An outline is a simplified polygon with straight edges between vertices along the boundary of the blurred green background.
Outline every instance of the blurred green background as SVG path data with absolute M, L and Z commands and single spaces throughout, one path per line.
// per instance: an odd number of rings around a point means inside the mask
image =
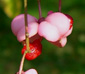
M 44 39 L 42 42 L 43 47 L 42 54 L 36 59 L 32 61 L 29 61 L 25 60 L 24 69 L 25 70 L 29 69 L 30 68 L 35 68 L 38 72 L 40 74 L 85 74 L 85 0 L 62 0 L 62 12 L 68 14 L 69 14 L 73 17 L 74 21 L 74 25 L 73 23 L 74 28 L 72 33 L 69 37 L 68 35 L 68 40 L 67 45 L 63 48 L 59 48 L 53 45 L 46 40 Z M 18 42 L 16 37 L 13 34 L 11 30 L 11 22 L 13 18 L 17 15 L 24 13 L 24 11 L 23 0 L 0 0 L 0 74 L 15 74 L 15 72 L 17 72 L 19 68 L 20 62 L 22 56 L 21 54 L 22 44 Z M 47 12 L 51 10 L 56 11 L 58 11 L 58 0 L 41 0 L 42 15 L 45 17 L 47 16 Z M 37 18 L 39 18 L 38 9 L 37 0 L 28 0 L 28 13 L 36 17 Z

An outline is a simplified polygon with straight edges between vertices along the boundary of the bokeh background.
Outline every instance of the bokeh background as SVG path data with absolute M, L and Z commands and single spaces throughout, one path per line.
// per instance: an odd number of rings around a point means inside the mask
M 59 48 L 53 45 L 46 40 L 44 39 L 42 42 L 43 48 L 42 53 L 39 57 L 32 61 L 29 61 L 25 60 L 24 69 L 25 70 L 29 69 L 30 68 L 35 68 L 38 72 L 40 74 L 85 74 L 85 0 L 62 0 L 62 12 L 68 14 L 72 16 L 74 20 L 73 29 L 72 35 L 68 36 L 68 41 L 66 46 L 62 48 Z M 18 42 L 16 37 L 13 34 L 11 30 L 11 22 L 14 17 L 20 14 L 24 13 L 24 9 L 23 2 L 24 4 L 23 0 L 0 0 L 0 74 L 14 74 L 18 71 L 20 63 L 21 58 L 22 56 L 21 54 L 22 44 Z M 41 5 L 43 18 L 47 16 L 47 12 L 51 10 L 56 11 L 58 11 L 58 0 L 41 0 Z M 28 13 L 36 17 L 37 18 L 39 18 L 38 9 L 38 7 L 37 0 L 28 0 Z

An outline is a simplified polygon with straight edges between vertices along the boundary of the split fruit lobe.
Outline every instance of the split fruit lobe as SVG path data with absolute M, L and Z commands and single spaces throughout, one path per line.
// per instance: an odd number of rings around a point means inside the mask
M 73 19 L 70 15 L 66 14 L 65 14 L 68 18 L 70 22 L 70 26 L 69 30 L 72 28 L 73 24 Z
M 26 54 L 25 58 L 28 60 L 32 60 L 36 58 L 41 54 L 42 50 L 42 46 L 40 41 L 39 40 L 35 40 L 34 42 L 29 44 L 29 46 L 30 50 L 29 48 L 30 52 Z M 24 47 L 23 47 L 21 52 L 23 55 L 26 49 L 26 45 L 24 45 Z

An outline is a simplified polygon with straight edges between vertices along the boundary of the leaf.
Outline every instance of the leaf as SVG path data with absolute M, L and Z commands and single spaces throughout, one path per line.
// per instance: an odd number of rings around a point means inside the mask
M 19 14 L 21 10 L 21 0 L 1 0 L 0 4 L 1 3 L 2 4 L 2 8 L 7 15 L 8 17 L 12 18 Z

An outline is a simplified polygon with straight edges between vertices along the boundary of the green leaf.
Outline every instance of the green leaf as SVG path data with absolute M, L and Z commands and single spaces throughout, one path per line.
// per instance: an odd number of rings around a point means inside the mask
M 2 8 L 7 15 L 8 17 L 12 18 L 19 14 L 21 10 L 21 5 L 22 7 L 21 2 L 21 0 L 1 0 L 1 2 L 0 2 L 2 5 L 1 4 Z

